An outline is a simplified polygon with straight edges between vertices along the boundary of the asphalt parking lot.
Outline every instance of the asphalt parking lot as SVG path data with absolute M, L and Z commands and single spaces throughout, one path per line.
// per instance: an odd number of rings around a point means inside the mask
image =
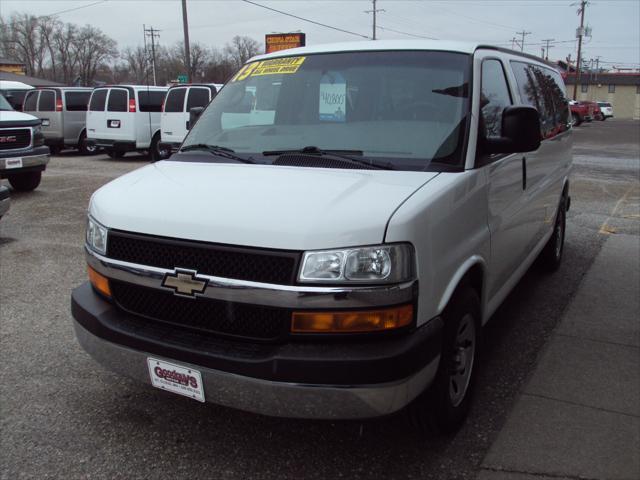
M 575 129 L 574 168 L 571 187 L 572 204 L 568 219 L 564 265 L 550 276 L 533 266 L 486 327 L 484 357 L 475 404 L 466 425 L 454 437 L 423 439 L 408 431 L 399 416 L 363 422 L 304 421 L 270 418 L 188 400 L 115 376 L 94 362 L 76 343 L 71 325 L 69 298 L 71 289 L 86 280 L 85 265 L 82 250 L 86 209 L 91 193 L 111 179 L 148 163 L 145 157 L 130 155 L 119 161 L 103 155 L 85 157 L 70 153 L 52 158 L 39 189 L 29 193 L 13 193 L 11 209 L 0 223 L 0 478 L 106 478 L 210 478 L 233 479 L 256 478 L 415 478 L 458 479 L 475 478 L 485 455 L 503 425 L 517 395 L 535 365 L 540 352 L 608 235 L 620 233 L 640 236 L 640 122 L 616 120 L 586 124 Z

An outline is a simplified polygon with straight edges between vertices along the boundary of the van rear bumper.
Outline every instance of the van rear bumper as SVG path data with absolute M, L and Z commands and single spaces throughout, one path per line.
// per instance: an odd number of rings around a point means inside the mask
M 108 139 L 100 139 L 93 138 L 85 140 L 88 146 L 94 146 L 109 149 L 119 150 L 125 152 L 138 150 L 137 146 L 135 141 L 123 141 Z
M 333 419 L 367 418 L 386 415 L 402 409 L 430 385 L 439 365 L 442 321 L 438 317 L 409 334 L 383 340 L 363 340 L 356 342 L 294 342 L 282 344 L 249 344 L 245 342 L 200 338 L 194 342 L 188 334 L 167 334 L 161 326 L 124 312 L 95 293 L 89 284 L 85 283 L 73 291 L 71 299 L 74 329 L 80 345 L 97 361 L 113 371 L 149 384 L 147 358 L 151 357 L 191 367 L 202 374 L 206 401 L 239 409 L 272 416 Z

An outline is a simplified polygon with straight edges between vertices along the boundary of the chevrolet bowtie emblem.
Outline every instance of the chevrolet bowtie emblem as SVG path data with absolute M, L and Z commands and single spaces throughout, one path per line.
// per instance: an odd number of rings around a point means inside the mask
M 209 281 L 205 278 L 198 278 L 196 271 L 176 268 L 174 272 L 166 273 L 162 282 L 162 286 L 164 287 L 173 289 L 175 295 L 178 295 L 193 298 L 198 294 L 203 294 Z

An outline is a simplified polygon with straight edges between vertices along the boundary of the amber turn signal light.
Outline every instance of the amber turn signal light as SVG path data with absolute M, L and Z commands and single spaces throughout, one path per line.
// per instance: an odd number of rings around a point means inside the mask
M 391 330 L 410 325 L 413 319 L 413 305 L 409 304 L 391 308 L 363 311 L 293 312 L 291 330 L 294 333 L 350 333 L 371 332 Z
M 107 297 L 111 297 L 111 292 L 109 283 L 108 279 L 99 273 L 89 266 L 88 267 L 88 274 L 90 282 L 94 288 L 102 294 Z

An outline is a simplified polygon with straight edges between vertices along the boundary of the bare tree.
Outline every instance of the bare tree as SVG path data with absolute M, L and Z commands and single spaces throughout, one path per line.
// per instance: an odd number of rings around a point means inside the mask
M 77 36 L 74 46 L 74 52 L 77 56 L 78 68 L 78 73 L 82 85 L 92 85 L 99 67 L 111 60 L 117 57 L 117 45 L 115 41 L 106 35 L 99 29 L 90 25 L 86 25 L 79 30 Z
M 8 48 L 13 58 L 25 64 L 26 72 L 29 75 L 35 75 L 37 59 L 40 55 L 40 47 L 38 31 L 38 17 L 25 13 L 16 13 L 11 15 L 3 30 L 7 29 L 3 36 L 3 40 L 8 44 Z
M 76 75 L 76 69 L 78 60 L 75 47 L 77 39 L 77 28 L 75 24 L 66 23 L 54 31 L 51 40 L 53 50 L 57 65 L 57 74 L 55 80 L 68 84 L 72 83 Z
M 125 48 L 121 53 L 120 58 L 125 61 L 129 71 L 126 76 L 128 80 L 135 82 L 133 83 L 143 84 L 148 81 L 150 74 L 150 62 L 148 56 L 143 47 L 139 46 L 134 49 L 130 47 Z
M 236 69 L 237 69 L 252 57 L 261 52 L 261 45 L 255 40 L 246 36 L 235 36 L 230 43 L 225 44 L 224 53 L 233 64 Z

